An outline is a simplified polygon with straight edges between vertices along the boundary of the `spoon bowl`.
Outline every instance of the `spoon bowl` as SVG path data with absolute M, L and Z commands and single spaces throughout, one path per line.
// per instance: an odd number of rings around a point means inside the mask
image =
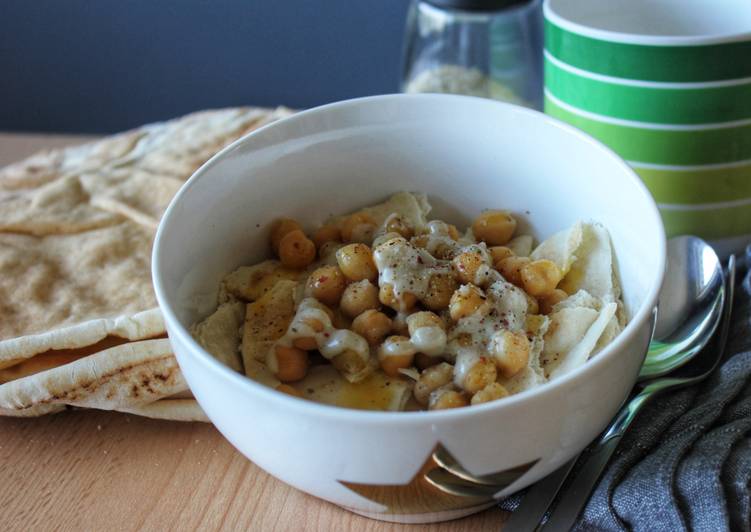
M 640 382 L 662 376 L 682 366 L 702 350 L 717 329 L 722 315 L 723 277 L 721 262 L 714 249 L 701 239 L 693 236 L 681 236 L 669 240 L 667 248 L 668 254 L 666 277 L 659 298 L 657 320 L 654 336 L 639 375 Z

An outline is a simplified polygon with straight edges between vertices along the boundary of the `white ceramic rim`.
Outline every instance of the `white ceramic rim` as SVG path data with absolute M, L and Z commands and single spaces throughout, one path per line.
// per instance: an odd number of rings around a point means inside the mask
M 751 40 L 751 30 L 743 32 L 734 32 L 702 35 L 668 36 L 649 35 L 615 31 L 602 29 L 576 22 L 557 13 L 550 4 L 561 0 L 544 0 L 543 7 L 544 17 L 556 26 L 573 33 L 604 41 L 630 44 L 656 46 L 693 46 L 719 44 Z M 626 2 L 631 0 L 620 0 Z
M 191 347 L 195 352 L 199 361 L 207 371 L 216 372 L 239 385 L 248 387 L 256 393 L 265 394 L 268 399 L 278 401 L 286 408 L 294 409 L 305 414 L 337 418 L 343 422 L 354 421 L 391 422 L 399 424 L 411 424 L 417 421 L 445 422 L 453 419 L 476 415 L 494 409 L 502 409 L 536 395 L 548 394 L 572 381 L 580 379 L 604 364 L 625 344 L 634 339 L 639 328 L 650 319 L 657 302 L 666 266 L 666 240 L 663 232 L 658 236 L 659 244 L 655 251 L 659 254 L 658 265 L 655 276 L 642 303 L 623 331 L 595 357 L 571 372 L 539 387 L 509 396 L 502 401 L 492 402 L 465 408 L 432 411 L 394 412 L 360 410 L 318 403 L 290 396 L 263 385 L 233 370 L 219 361 L 199 345 L 182 325 L 166 300 L 159 268 L 161 261 L 160 250 L 165 228 L 173 214 L 175 206 L 194 183 L 223 157 L 254 136 L 270 128 L 316 114 L 325 114 L 329 109 L 359 106 L 364 103 L 393 100 L 422 99 L 432 99 L 445 102 L 458 99 L 480 100 L 491 105 L 499 105 L 511 108 L 518 113 L 535 115 L 555 126 L 577 136 L 594 148 L 606 152 L 617 161 L 644 196 L 649 206 L 650 214 L 659 228 L 663 227 L 657 207 L 645 185 L 630 167 L 614 152 L 592 137 L 565 123 L 537 111 L 506 103 L 476 97 L 440 94 L 389 94 L 345 100 L 302 111 L 284 119 L 264 126 L 235 141 L 215 155 L 197 170 L 176 194 L 164 214 L 157 230 L 152 253 L 152 279 L 158 303 L 165 320 L 179 341 Z

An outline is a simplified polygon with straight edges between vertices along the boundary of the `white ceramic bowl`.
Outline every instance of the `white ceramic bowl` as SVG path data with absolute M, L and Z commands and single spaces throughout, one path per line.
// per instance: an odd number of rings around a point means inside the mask
M 153 280 L 174 351 L 192 391 L 210 419 L 235 447 L 262 468 L 292 486 L 368 516 L 392 521 L 425 522 L 459 517 L 487 506 L 489 501 L 443 494 L 417 473 L 439 444 L 472 474 L 483 475 L 520 467 L 517 479 L 495 494 L 500 498 L 539 480 L 581 450 L 609 421 L 632 388 L 650 337 L 651 317 L 665 269 L 664 231 L 654 202 L 634 172 L 606 147 L 575 129 L 539 113 L 488 100 L 446 95 L 390 95 L 347 101 L 310 110 L 265 127 L 232 144 L 204 165 L 179 192 L 161 222 L 154 247 Z M 219 279 L 234 268 L 266 259 L 269 222 L 280 215 L 293 216 L 312 228 L 333 213 L 344 213 L 382 200 L 397 190 L 426 191 L 434 206 L 434 216 L 465 226 L 482 208 L 512 208 L 522 220 L 522 227 L 542 238 L 581 219 L 601 221 L 610 231 L 615 249 L 630 323 L 615 341 L 583 367 L 547 385 L 496 402 L 455 410 L 407 413 L 367 412 L 321 405 L 284 395 L 250 380 L 219 363 L 190 338 L 186 327 L 214 310 Z

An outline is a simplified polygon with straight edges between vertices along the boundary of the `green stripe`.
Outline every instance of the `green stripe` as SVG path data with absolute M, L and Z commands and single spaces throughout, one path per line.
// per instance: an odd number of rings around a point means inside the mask
M 751 159 L 751 125 L 737 127 L 691 131 L 658 130 L 611 124 L 577 115 L 561 108 L 545 97 L 545 113 L 569 123 L 598 139 L 610 147 L 625 159 L 647 163 L 675 165 L 695 165 L 714 164 Z
M 751 77 L 751 42 L 746 41 L 700 46 L 661 46 L 630 44 L 600 40 L 567 31 L 546 20 L 545 37 L 545 46 L 553 56 L 570 65 L 589 71 L 606 75 L 630 79 L 671 82 L 701 82 Z
M 665 89 L 640 87 L 610 83 L 580 76 L 562 69 L 546 59 L 545 64 L 545 85 L 557 98 L 580 109 L 607 116 L 630 120 L 669 124 L 695 124 L 723 122 L 751 118 L 751 82 L 741 85 L 703 89 Z
M 751 198 L 751 162 L 747 165 L 733 168 L 728 168 L 697 170 L 663 170 L 640 168 L 635 169 L 647 186 L 657 202 L 681 204 L 697 204 L 730 201 L 746 198 Z
M 703 211 L 676 211 L 661 209 L 661 213 L 668 237 L 685 234 L 691 234 L 707 239 L 713 239 L 743 235 L 751 232 L 751 206 L 742 206 L 729 208 Z

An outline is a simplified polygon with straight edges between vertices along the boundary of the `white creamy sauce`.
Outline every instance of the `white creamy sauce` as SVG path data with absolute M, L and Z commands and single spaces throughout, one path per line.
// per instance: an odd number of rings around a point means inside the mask
M 427 228 L 428 232 L 425 236 L 426 243 L 425 248 L 431 255 L 436 255 L 440 249 L 448 249 L 452 255 L 458 252 L 461 247 L 460 243 L 451 238 L 448 224 L 439 220 L 428 221 Z
M 528 303 L 525 293 L 519 288 L 501 278 L 488 287 L 486 293 L 493 307 L 506 324 L 506 328 L 513 331 L 520 331 L 525 329 L 526 319 L 528 308 Z
M 354 351 L 366 362 L 370 357 L 370 349 L 366 340 L 355 332 L 345 329 L 337 329 L 332 325 L 331 320 L 319 302 L 313 298 L 306 298 L 301 301 L 296 314 L 284 336 L 278 341 L 278 345 L 292 346 L 295 339 L 313 338 L 321 354 L 329 360 L 348 350 Z M 276 363 L 276 356 L 271 356 L 268 366 L 275 372 L 278 368 L 273 367 Z M 313 325 L 316 321 L 322 325 L 322 331 L 316 331 Z
M 379 272 L 379 285 L 390 284 L 397 299 L 401 299 L 405 293 L 410 293 L 421 299 L 425 297 L 428 291 L 430 278 L 436 273 L 450 273 L 450 267 L 447 261 L 440 261 L 436 259 L 425 250 L 418 248 L 403 238 L 394 238 L 377 246 L 373 254 L 375 263 Z
M 447 336 L 444 330 L 436 325 L 431 327 L 421 327 L 415 330 L 410 339 L 416 350 L 429 356 L 439 356 L 445 351 L 447 340 Z
M 430 356 L 438 356 L 444 353 L 446 345 L 446 334 L 440 327 L 434 326 L 426 326 L 416 329 L 410 338 L 387 338 L 381 347 L 380 352 L 381 356 L 408 356 L 420 352 Z
M 381 350 L 382 356 L 407 356 L 415 354 L 417 350 L 412 342 L 406 338 L 400 338 L 396 339 L 389 339 L 383 343 Z
M 478 350 L 471 348 L 460 348 L 456 358 L 454 369 L 454 383 L 458 388 L 463 388 L 465 379 L 471 370 L 480 359 L 481 355 Z

